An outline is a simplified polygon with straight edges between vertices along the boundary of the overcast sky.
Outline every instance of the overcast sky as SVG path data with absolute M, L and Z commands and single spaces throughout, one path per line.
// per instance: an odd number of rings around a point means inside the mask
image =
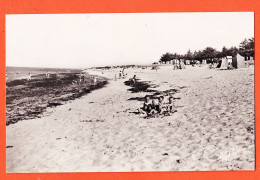
M 193 51 L 203 49 L 208 46 L 221 50 L 223 46 L 229 47 L 234 46 L 238 46 L 240 42 L 246 38 L 250 38 L 254 36 L 254 16 L 253 12 L 235 12 L 231 13 L 147 13 L 105 14 L 55 14 L 33 15 L 6 15 L 6 66 L 12 66 L 35 67 L 56 67 L 83 68 L 95 66 L 127 64 L 150 64 L 153 62 L 158 61 L 163 53 L 168 52 L 186 53 L 189 49 Z

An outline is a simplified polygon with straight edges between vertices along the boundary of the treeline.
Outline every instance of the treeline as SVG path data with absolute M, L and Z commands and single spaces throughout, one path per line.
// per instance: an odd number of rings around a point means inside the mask
M 246 60 L 249 59 L 250 55 L 252 57 L 254 57 L 254 38 L 248 38 L 250 39 L 246 39 L 240 43 L 238 48 L 236 47 L 226 48 L 225 45 L 222 49 L 222 51 L 218 51 L 214 48 L 210 47 L 207 47 L 203 50 L 196 51 L 192 52 L 190 50 L 185 54 L 170 53 L 168 52 L 162 55 L 162 56 L 160 59 L 160 61 L 164 62 L 169 61 L 175 59 L 195 60 L 197 60 L 201 61 L 205 59 L 206 60 L 212 60 L 216 58 L 221 58 L 227 56 L 234 56 L 238 53 L 246 58 Z

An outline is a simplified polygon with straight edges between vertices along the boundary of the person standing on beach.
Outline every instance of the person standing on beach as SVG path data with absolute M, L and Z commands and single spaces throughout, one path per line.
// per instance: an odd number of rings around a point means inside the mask
M 97 82 L 97 78 L 95 77 L 94 77 L 94 84 L 95 86 Z
M 46 73 L 46 78 L 48 79 L 50 76 L 49 72 Z
M 31 76 L 30 72 L 29 72 L 27 80 L 30 81 L 31 81 Z
M 167 105 L 167 112 L 169 113 L 173 113 L 174 111 L 174 106 L 173 97 L 171 97 L 173 96 L 169 97 L 169 101 Z
M 85 82 L 85 74 L 82 74 L 81 79 L 82 77 L 82 82 Z
M 80 85 L 82 80 L 81 73 L 80 74 L 78 78 L 78 85 Z
M 136 83 L 136 76 L 135 74 L 131 80 L 134 86 Z
M 119 73 L 119 79 L 120 79 L 122 75 L 121 70 Z

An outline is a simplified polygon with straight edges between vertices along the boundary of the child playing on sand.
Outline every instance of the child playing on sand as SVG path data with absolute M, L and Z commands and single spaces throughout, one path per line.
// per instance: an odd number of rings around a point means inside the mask
M 157 108 L 156 110 L 157 105 L 153 99 L 152 102 L 152 103 L 148 105 L 147 116 L 147 118 L 152 117 L 154 117 L 158 115 L 158 113 Z
M 143 107 L 138 109 L 139 113 L 144 114 L 148 115 L 146 116 L 148 117 L 152 117 L 157 114 L 157 111 L 155 109 L 155 104 L 154 100 L 152 101 L 151 101 L 149 96 L 145 96 L 145 101 L 143 105 Z
M 154 117 L 157 113 L 157 112 L 153 107 L 153 103 L 151 104 L 149 104 L 147 108 L 147 112 L 145 113 L 147 113 L 147 117 Z
M 163 113 L 163 109 L 165 109 L 165 108 L 164 104 L 165 106 L 164 101 L 164 96 L 160 96 L 158 102 L 158 104 L 156 109 L 160 115 L 161 114 Z
M 142 108 L 139 108 L 138 111 L 142 114 L 146 114 L 144 113 L 148 112 L 148 108 L 149 110 L 148 106 L 151 105 L 150 97 L 149 96 L 145 96 L 145 100 Z
M 157 105 L 153 99 L 152 102 L 152 109 L 155 109 L 156 111 L 156 105 Z

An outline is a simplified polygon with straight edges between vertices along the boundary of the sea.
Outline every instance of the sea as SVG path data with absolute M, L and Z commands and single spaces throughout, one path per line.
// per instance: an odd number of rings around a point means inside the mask
M 50 73 L 48 74 L 68 73 L 79 73 L 83 70 L 81 69 L 77 69 L 59 68 L 50 68 L 32 67 L 19 67 L 7 66 L 6 69 L 6 82 L 14 80 L 27 78 L 29 74 L 30 73 L 32 77 L 35 75 Z

